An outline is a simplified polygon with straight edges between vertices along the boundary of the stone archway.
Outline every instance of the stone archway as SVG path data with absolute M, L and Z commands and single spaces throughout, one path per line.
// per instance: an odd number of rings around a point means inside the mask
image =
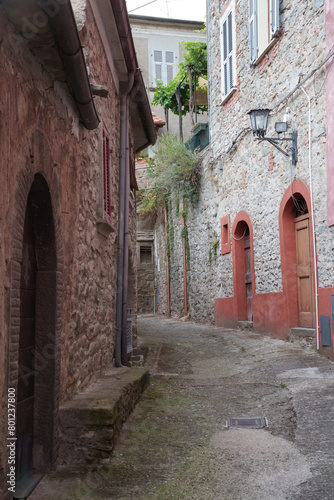
M 41 174 L 35 174 L 28 196 L 24 217 L 19 300 L 19 336 L 17 357 L 18 361 L 17 382 L 17 435 L 16 458 L 16 487 L 15 498 L 24 498 L 30 494 L 44 473 L 51 470 L 54 462 L 55 448 L 56 417 L 58 406 L 59 360 L 56 345 L 57 269 L 55 229 L 51 198 L 47 182 Z

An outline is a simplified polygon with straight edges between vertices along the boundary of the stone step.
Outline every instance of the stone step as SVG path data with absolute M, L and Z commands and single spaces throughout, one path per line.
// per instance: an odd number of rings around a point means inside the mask
M 296 342 L 309 346 L 314 346 L 315 344 L 315 329 L 311 328 L 293 327 L 294 328 L 290 328 L 289 335 L 289 341 L 292 342 Z
M 75 396 L 72 400 L 65 403 L 60 407 L 60 438 L 59 461 L 60 465 L 100 463 L 108 463 L 117 438 L 124 422 L 132 411 L 149 382 L 149 371 L 140 367 L 132 368 L 125 367 L 113 369 L 83 392 Z
M 294 328 L 290 328 L 290 332 L 289 333 L 290 337 L 292 335 L 295 337 L 300 337 L 305 338 L 310 337 L 315 338 L 315 329 L 311 328 L 293 327 Z
M 243 330 L 253 330 L 253 321 L 238 321 L 237 326 L 238 329 Z

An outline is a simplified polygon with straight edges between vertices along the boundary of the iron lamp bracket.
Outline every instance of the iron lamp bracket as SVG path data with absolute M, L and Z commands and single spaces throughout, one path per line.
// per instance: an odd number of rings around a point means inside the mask
M 292 165 L 296 165 L 297 161 L 297 131 L 293 131 L 291 135 L 291 137 L 283 137 L 285 138 L 277 137 L 271 137 L 259 136 L 255 138 L 260 142 L 264 141 L 266 141 L 273 145 L 273 146 L 286 156 L 291 158 L 292 162 Z M 291 141 L 292 143 L 291 148 L 291 152 L 289 153 L 283 149 L 279 146 L 279 143 L 285 141 Z

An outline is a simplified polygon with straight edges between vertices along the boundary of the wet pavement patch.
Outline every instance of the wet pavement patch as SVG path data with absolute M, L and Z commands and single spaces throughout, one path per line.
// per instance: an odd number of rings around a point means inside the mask
M 266 418 L 264 417 L 252 418 L 248 418 L 242 417 L 244 418 L 228 418 L 226 423 L 226 427 L 229 428 L 242 428 L 255 429 L 259 428 L 268 427 L 268 422 Z

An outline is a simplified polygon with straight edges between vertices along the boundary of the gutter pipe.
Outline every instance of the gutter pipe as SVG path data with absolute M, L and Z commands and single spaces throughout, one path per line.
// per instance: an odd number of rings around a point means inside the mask
M 84 127 L 90 130 L 97 128 L 100 121 L 95 107 L 85 61 L 74 15 L 70 1 L 66 0 L 58 1 L 59 9 L 54 11 L 52 15 L 48 15 L 48 2 L 43 0 L 42 8 L 48 18 L 51 28 L 57 39 L 58 46 L 72 93 L 77 105 Z
M 124 232 L 123 236 L 124 240 L 123 274 L 122 306 L 122 318 L 121 341 L 121 358 L 123 366 L 127 366 L 127 309 L 128 289 L 129 249 L 129 195 L 130 187 L 129 142 L 129 134 L 128 125 L 129 121 L 128 106 L 128 95 L 125 93 L 126 107 L 126 118 L 127 128 L 125 140 L 125 172 L 124 209 Z M 131 82 L 135 81 L 132 74 Z
M 311 143 L 311 101 L 309 96 L 301 85 L 301 88 L 308 100 L 308 104 L 309 110 L 308 109 L 309 127 L 309 172 L 310 194 L 311 207 L 312 223 L 312 236 L 313 244 L 314 266 L 314 281 L 315 299 L 316 331 L 316 341 L 317 351 L 320 347 L 319 329 L 318 306 L 318 289 L 317 266 L 316 239 L 315 234 L 315 226 L 313 204 L 313 199 L 312 176 L 312 166 Z
M 121 116 L 120 159 L 119 199 L 119 220 L 118 243 L 117 287 L 116 314 L 116 330 L 115 361 L 116 367 L 122 367 L 122 328 L 123 308 L 124 266 L 124 251 L 125 215 L 125 209 L 126 189 L 129 189 L 126 185 L 126 174 L 128 164 L 127 160 L 128 142 L 128 107 L 127 103 L 128 95 L 133 86 L 134 78 L 134 74 L 130 74 L 127 87 L 122 94 L 121 99 Z

